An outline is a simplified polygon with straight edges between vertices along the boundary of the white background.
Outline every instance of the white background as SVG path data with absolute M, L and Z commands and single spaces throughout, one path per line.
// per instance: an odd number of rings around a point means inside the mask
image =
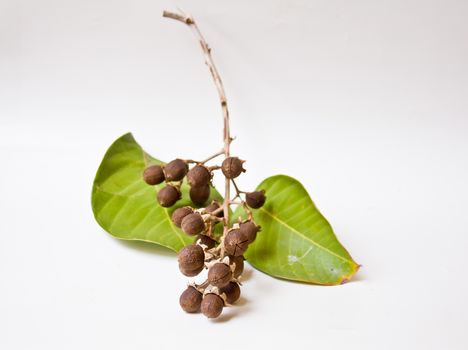
M 206 349 L 279 348 L 298 349 L 467 349 L 468 301 L 467 254 L 468 244 L 468 2 L 462 0 L 322 1 L 243 1 L 53 0 L 0 0 L 0 349 Z M 90 194 L 94 174 L 109 144 L 129 130 L 147 151 L 164 161 L 179 157 L 202 158 L 220 149 L 222 121 L 215 91 L 195 40 L 186 26 L 160 17 L 163 8 L 176 9 L 177 5 L 195 16 L 210 45 L 226 86 L 231 110 L 234 153 L 246 159 L 248 172 L 239 180 L 243 188 L 253 188 L 266 177 L 281 172 L 299 178 L 334 227 L 340 240 L 363 267 L 352 282 L 332 288 L 276 280 L 248 267 L 240 306 L 229 308 L 218 321 L 208 321 L 201 315 L 187 315 L 178 308 L 178 297 L 188 279 L 180 274 L 173 253 L 149 244 L 120 242 L 105 233 L 92 218 Z

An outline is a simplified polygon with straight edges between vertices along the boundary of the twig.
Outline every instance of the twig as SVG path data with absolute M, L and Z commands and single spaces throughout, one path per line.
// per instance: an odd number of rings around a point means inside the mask
M 223 152 L 226 158 L 230 156 L 230 144 L 232 140 L 230 135 L 229 118 L 229 114 L 226 96 L 225 93 L 221 78 L 217 70 L 211 55 L 211 50 L 199 29 L 193 17 L 183 14 L 175 13 L 168 11 L 163 11 L 163 17 L 170 18 L 179 21 L 188 25 L 198 40 L 204 54 L 205 59 L 205 63 L 208 67 L 211 74 L 218 93 L 222 111 L 224 126 L 223 136 L 224 144 Z M 224 222 L 225 222 L 223 235 L 227 233 L 229 226 L 229 210 L 230 188 L 230 181 L 227 177 L 225 180 L 225 192 L 223 205 L 224 217 Z
M 209 161 L 224 153 L 224 148 L 222 149 L 213 155 L 209 157 L 202 161 L 201 160 L 201 164 L 204 164 Z
M 172 18 L 172 19 L 180 21 L 186 24 L 192 24 L 192 21 L 190 17 L 181 14 L 175 13 L 168 11 L 164 10 L 163 13 L 163 17 Z
M 224 208 L 222 207 L 221 207 L 217 209 L 210 213 L 210 214 L 214 216 L 221 212 L 221 210 L 222 212 Z
M 202 165 L 215 158 L 219 156 L 220 155 L 224 154 L 224 148 L 219 151 L 205 159 L 201 161 L 199 161 L 191 159 L 185 159 L 186 164 L 187 163 L 194 164 L 202 164 Z
M 196 289 L 200 291 L 202 293 L 204 292 L 205 288 L 209 285 L 209 281 L 207 280 L 204 281 L 204 282 L 200 284 L 196 284 L 194 285 Z
M 233 184 L 238 197 L 240 198 L 240 194 L 242 193 L 246 193 L 245 192 L 240 190 L 236 183 L 234 179 L 231 179 L 231 180 Z
M 252 219 L 253 215 L 252 212 L 245 201 L 245 200 L 242 199 L 241 195 L 242 193 L 246 193 L 245 191 L 241 191 L 237 185 L 234 179 L 231 179 L 232 182 L 234 186 L 236 192 L 236 196 L 231 200 L 231 203 L 239 204 L 242 205 L 247 214 L 249 219 Z M 238 197 L 240 200 L 240 202 L 234 202 Z

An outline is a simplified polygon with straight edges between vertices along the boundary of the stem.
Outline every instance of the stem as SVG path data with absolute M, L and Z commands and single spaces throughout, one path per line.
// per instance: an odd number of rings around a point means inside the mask
M 224 209 L 225 208 L 221 207 L 212 212 L 211 213 L 212 216 L 215 216 L 222 211 L 224 211 Z
M 240 199 L 240 203 L 235 203 L 237 204 L 241 204 L 248 215 L 248 219 L 252 219 L 253 216 L 251 211 L 244 200 L 242 199 L 241 195 L 242 193 L 246 193 L 245 191 L 241 191 L 237 185 L 234 179 L 231 179 L 232 182 L 234 186 L 236 192 L 236 196 L 231 200 L 231 203 L 234 203 L 235 199 L 239 198 Z
M 219 151 L 205 159 L 201 161 L 199 161 L 191 159 L 187 159 L 183 160 L 187 163 L 192 164 L 200 164 L 204 165 L 204 164 L 220 155 L 224 154 L 224 148 Z
M 199 291 L 203 293 L 205 289 L 209 284 L 209 281 L 207 280 L 206 279 L 203 283 L 196 285 L 196 287 Z
M 224 148 L 222 149 L 213 155 L 207 158 L 202 161 L 201 160 L 201 164 L 204 164 L 209 161 L 224 153 Z
M 241 197 L 240 196 L 240 194 L 243 193 L 244 193 L 244 192 L 240 190 L 236 183 L 234 179 L 231 179 L 232 182 L 234 186 L 235 190 L 237 194 L 237 196 Z
M 224 145 L 223 152 L 226 159 L 230 154 L 230 144 L 232 140 L 230 135 L 229 120 L 229 114 L 226 96 L 225 93 L 221 78 L 217 70 L 211 55 L 211 50 L 199 29 L 193 17 L 183 14 L 175 13 L 168 11 L 163 11 L 163 17 L 170 18 L 181 22 L 189 26 L 192 31 L 199 42 L 205 58 L 205 63 L 208 67 L 212 77 L 218 93 L 222 112 L 224 127 L 223 135 Z M 223 236 L 228 231 L 229 225 L 229 211 L 230 189 L 230 180 L 225 177 L 225 190 L 223 206 L 224 216 L 224 231 Z

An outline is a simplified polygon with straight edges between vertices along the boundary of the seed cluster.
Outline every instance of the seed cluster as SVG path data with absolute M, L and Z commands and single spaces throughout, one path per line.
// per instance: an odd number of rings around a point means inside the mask
M 167 185 L 159 191 L 157 195 L 157 199 L 160 205 L 164 207 L 172 207 L 181 197 L 180 187 L 185 176 L 190 187 L 190 197 L 193 203 L 197 206 L 203 206 L 210 198 L 212 173 L 210 169 L 201 164 L 198 164 L 189 170 L 189 161 L 179 159 L 175 159 L 165 165 L 153 165 L 146 168 L 143 174 L 143 178 L 146 183 L 150 185 L 158 185 L 165 181 Z
M 166 182 L 165 186 L 158 191 L 157 200 L 162 207 L 173 207 L 181 197 L 180 189 L 184 178 L 190 187 L 189 193 L 191 200 L 197 208 L 189 206 L 179 207 L 172 212 L 171 218 L 174 225 L 190 236 L 195 236 L 194 243 L 183 248 L 178 255 L 179 270 L 186 276 L 190 277 L 197 276 L 203 269 L 208 269 L 207 278 L 202 284 L 190 283 L 186 290 L 181 294 L 179 302 L 182 309 L 187 312 L 192 313 L 200 311 L 208 318 L 217 318 L 222 312 L 223 308 L 236 302 L 240 297 L 240 281 L 244 268 L 244 254 L 257 235 L 261 228 L 253 221 L 252 209 L 257 209 L 263 206 L 266 199 L 264 191 L 246 192 L 239 190 L 234 179 L 247 170 L 243 168 L 244 161 L 236 157 L 226 157 L 220 166 L 207 167 L 203 162 L 188 160 L 176 159 L 165 165 L 152 165 L 146 168 L 143 174 L 144 181 L 149 185 L 156 185 Z M 242 205 L 248 216 L 246 220 L 239 219 L 232 226 L 224 217 L 224 206 L 215 200 L 206 205 L 210 195 L 213 171 L 219 169 L 223 172 L 224 177 L 233 183 L 237 196 L 227 201 L 227 205 Z M 215 228 L 220 222 L 223 226 L 223 233 L 221 237 L 215 233 Z

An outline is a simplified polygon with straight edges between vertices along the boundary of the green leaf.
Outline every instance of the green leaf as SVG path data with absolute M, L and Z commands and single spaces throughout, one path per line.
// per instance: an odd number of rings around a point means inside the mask
M 253 211 L 254 221 L 263 228 L 257 236 L 257 240 L 247 249 L 246 259 L 256 268 L 272 276 L 292 280 L 327 285 L 333 285 L 346 282 L 357 272 L 359 265 L 354 262 L 350 255 L 337 239 L 331 226 L 318 210 L 301 183 L 290 177 L 282 175 L 277 175 L 264 180 L 257 188 L 265 190 L 267 199 L 264 207 Z M 245 216 L 243 208 L 238 207 L 233 217 Z
M 147 154 L 134 139 L 130 132 L 116 140 L 107 151 L 97 172 L 92 189 L 92 207 L 95 218 L 102 228 L 117 238 L 128 240 L 139 240 L 158 244 L 177 251 L 186 245 L 192 243 L 194 238 L 185 234 L 173 224 L 170 218 L 173 211 L 179 207 L 189 205 L 194 206 L 188 196 L 189 186 L 184 182 L 181 189 L 182 193 L 182 199 L 178 201 L 176 205 L 167 209 L 162 207 L 157 203 L 156 196 L 157 190 L 165 185 L 149 186 L 143 181 L 142 174 L 147 165 L 164 163 Z M 215 199 L 222 201 L 220 194 L 212 186 L 210 200 Z

